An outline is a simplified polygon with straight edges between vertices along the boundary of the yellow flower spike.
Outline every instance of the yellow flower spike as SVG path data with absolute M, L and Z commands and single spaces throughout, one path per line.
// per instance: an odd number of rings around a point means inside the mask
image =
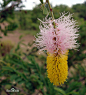
M 48 77 L 50 80 L 50 82 L 57 86 L 61 85 L 62 83 L 63 85 L 66 80 L 68 75 L 68 67 L 67 62 L 68 56 L 68 52 L 67 50 L 66 54 L 62 55 L 64 54 L 61 54 L 56 56 L 53 54 L 49 54 L 48 52 L 47 61 L 47 67 Z

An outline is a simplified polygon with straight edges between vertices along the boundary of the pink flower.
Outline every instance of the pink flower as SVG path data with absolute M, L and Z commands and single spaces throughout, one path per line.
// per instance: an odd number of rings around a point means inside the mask
M 78 34 L 75 33 L 78 32 L 78 27 L 77 29 L 76 20 L 75 22 L 72 18 L 71 20 L 72 15 L 70 14 L 67 16 L 64 15 L 66 14 L 61 14 L 63 15 L 59 18 L 54 20 L 55 21 L 51 20 L 52 18 L 47 19 L 46 17 L 45 20 L 46 21 L 41 21 L 40 19 L 41 23 L 39 27 L 40 29 L 40 31 L 37 36 L 39 37 L 35 39 L 37 40 L 35 41 L 37 45 L 38 48 L 43 50 L 47 50 L 47 52 L 52 53 L 64 53 L 69 49 L 76 49 L 78 46 L 76 38 L 78 37 Z M 53 23 L 54 21 L 56 25 L 55 27 L 57 28 L 54 28 Z

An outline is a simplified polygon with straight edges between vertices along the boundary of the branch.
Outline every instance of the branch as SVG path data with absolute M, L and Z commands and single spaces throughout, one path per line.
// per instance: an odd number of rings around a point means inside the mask
M 7 95 L 11 95 L 7 92 L 6 92 L 5 88 L 2 86 L 3 89 Z

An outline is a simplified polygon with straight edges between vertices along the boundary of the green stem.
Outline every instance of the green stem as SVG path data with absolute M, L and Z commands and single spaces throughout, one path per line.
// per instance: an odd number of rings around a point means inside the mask
M 54 19 L 54 17 L 51 5 L 50 4 L 49 0 L 46 0 L 47 4 L 48 3 L 50 11 L 52 18 L 53 21 Z M 53 22 L 54 27 L 55 29 L 55 22 Z

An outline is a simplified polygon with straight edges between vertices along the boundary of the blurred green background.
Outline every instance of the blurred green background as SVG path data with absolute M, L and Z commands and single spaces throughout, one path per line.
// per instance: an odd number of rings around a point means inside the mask
M 65 13 L 68 12 L 73 14 L 73 18 L 77 21 L 77 25 L 79 25 L 79 36 L 78 41 L 80 44 L 78 50 L 70 50 L 69 52 L 68 59 L 69 73 L 67 81 L 61 86 L 57 87 L 52 84 L 47 77 L 46 64 L 46 56 L 47 56 L 46 52 L 41 52 L 35 47 L 34 46 L 34 42 L 36 34 L 39 32 L 39 26 L 40 22 L 37 18 L 41 19 L 42 21 L 46 14 L 48 9 L 48 5 L 46 3 L 46 8 L 44 8 L 43 12 L 42 9 L 41 4 L 34 7 L 33 10 L 22 10 L 22 6 L 19 5 L 23 2 L 20 1 L 22 0 L 3 0 L 3 3 L 0 3 L 1 7 L 0 14 L 0 95 L 86 95 L 86 3 L 73 5 L 71 8 L 65 5 L 60 5 L 53 7 L 53 9 L 54 15 L 56 19 L 60 17 L 60 13 L 65 11 Z M 16 1 L 18 3 L 12 3 L 11 7 L 6 7 L 7 4 L 12 1 Z M 11 90 L 11 88 L 14 88 L 15 90 L 19 90 L 19 92 L 9 92 L 6 90 Z M 19 10 L 15 10 L 15 7 L 19 8 L 17 9 Z

